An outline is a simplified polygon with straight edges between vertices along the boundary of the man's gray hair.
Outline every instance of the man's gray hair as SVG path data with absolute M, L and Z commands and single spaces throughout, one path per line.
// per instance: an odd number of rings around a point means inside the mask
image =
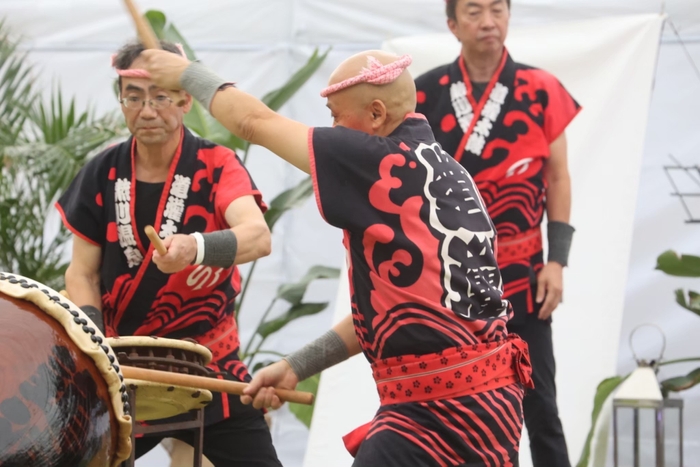
M 132 64 L 137 58 L 146 48 L 141 42 L 135 41 L 126 44 L 117 51 L 112 62 L 113 67 L 119 70 L 125 70 L 130 68 Z M 163 50 L 182 56 L 184 56 L 183 52 L 180 46 L 168 41 L 161 40 L 160 45 Z M 118 82 L 119 89 L 121 92 L 121 77 L 119 77 Z
M 456 20 L 456 8 L 459 1 L 460 0 L 446 0 L 446 14 L 449 19 Z M 510 10 L 511 3 L 511 0 L 506 0 L 507 5 Z

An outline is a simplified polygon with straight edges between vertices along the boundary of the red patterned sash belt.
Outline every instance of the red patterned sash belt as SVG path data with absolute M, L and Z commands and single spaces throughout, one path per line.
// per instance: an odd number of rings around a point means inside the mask
M 537 227 L 515 235 L 509 236 L 498 236 L 497 245 L 497 262 L 500 265 L 524 259 L 528 259 L 543 250 L 543 242 L 541 228 Z
M 373 373 L 382 405 L 405 402 L 418 402 L 459 397 L 478 393 L 506 386 L 520 381 L 526 387 L 532 386 L 530 361 L 527 344 L 515 335 L 510 335 L 503 345 L 495 342 L 448 349 L 438 353 L 419 356 L 402 356 L 378 361 L 372 364 Z
M 512 333 L 504 343 L 491 342 L 476 345 L 451 348 L 435 354 L 402 356 L 381 360 L 372 364 L 373 373 L 382 406 L 398 403 L 432 401 L 466 396 L 496 389 L 519 382 L 528 389 L 534 387 L 531 377 L 532 370 L 527 343 Z M 354 456 L 368 433 L 371 422 L 358 428 L 343 438 L 346 448 Z
M 212 353 L 212 363 L 215 363 L 223 357 L 228 355 L 239 347 L 240 343 L 236 325 L 232 317 L 231 317 L 217 324 L 215 328 L 202 335 L 198 336 L 194 338 L 199 344 L 208 348 Z

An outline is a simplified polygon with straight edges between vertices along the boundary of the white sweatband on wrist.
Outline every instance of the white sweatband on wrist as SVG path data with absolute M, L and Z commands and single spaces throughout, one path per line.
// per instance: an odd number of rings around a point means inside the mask
M 197 251 L 194 263 L 194 265 L 201 265 L 203 261 L 205 252 L 205 244 L 204 239 L 201 233 L 197 232 L 189 234 L 195 238 L 197 246 Z

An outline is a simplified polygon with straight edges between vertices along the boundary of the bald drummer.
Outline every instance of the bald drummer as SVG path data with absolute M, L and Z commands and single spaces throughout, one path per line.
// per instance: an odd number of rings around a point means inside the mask
M 298 382 L 362 351 L 371 364 L 382 406 L 372 421 L 345 437 L 346 446 L 355 457 L 354 466 L 517 465 L 517 452 L 521 429 L 523 388 L 531 385 L 527 346 L 517 337 L 507 335 L 506 324 L 511 314 L 509 303 L 502 298 L 502 282 L 494 254 L 495 230 L 471 177 L 456 161 L 442 150 L 423 115 L 413 113 L 416 105 L 414 81 L 406 69 L 412 60 L 373 50 L 349 58 L 336 69 L 321 96 L 326 97 L 333 119 L 333 128 L 312 128 L 277 114 L 253 97 L 237 89 L 202 65 L 171 54 L 151 50 L 142 52 L 143 64 L 159 87 L 185 90 L 201 102 L 228 130 L 242 138 L 265 147 L 311 176 L 320 213 L 328 223 L 342 229 L 348 254 L 352 313 L 326 334 L 295 353 L 255 374 L 243 402 L 257 407 L 281 405 L 272 387 L 294 388 Z

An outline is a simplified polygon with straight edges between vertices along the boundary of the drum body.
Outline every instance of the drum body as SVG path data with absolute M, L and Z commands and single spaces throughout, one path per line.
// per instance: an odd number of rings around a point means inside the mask
M 106 339 L 116 354 L 121 366 L 130 366 L 175 373 L 182 373 L 200 376 L 208 376 L 211 372 L 205 367 L 212 359 L 212 353 L 205 347 L 191 340 L 180 340 L 147 336 L 124 336 Z M 135 398 L 133 413 L 136 421 L 152 421 L 168 419 L 204 407 L 212 401 L 212 393 L 207 390 L 125 378 L 124 383 L 134 392 Z
M 0 467 L 40 466 L 45 467 L 114 467 L 129 456 L 131 449 L 130 439 L 131 425 L 126 389 L 113 351 L 87 316 L 68 300 L 41 284 L 16 275 L 0 273 L 0 376 Z

